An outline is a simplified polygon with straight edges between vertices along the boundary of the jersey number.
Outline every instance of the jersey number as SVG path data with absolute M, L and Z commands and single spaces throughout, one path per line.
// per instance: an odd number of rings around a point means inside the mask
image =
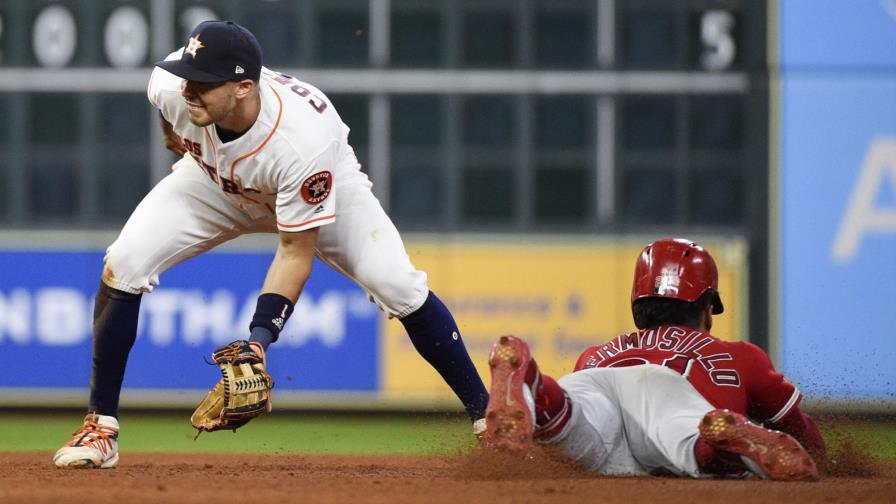
M 740 387 L 740 380 L 738 372 L 733 369 L 714 369 L 709 372 L 709 377 L 714 384 L 720 386 L 725 386 Z M 687 378 L 695 360 L 685 355 L 678 354 L 663 361 L 662 365 L 675 371 Z
M 693 359 L 684 355 L 679 354 L 664 360 L 662 365 L 676 371 L 684 377 L 687 378 L 691 369 L 693 363 Z
M 275 72 L 273 76 L 274 80 L 281 84 L 289 86 L 291 91 L 302 97 L 309 97 L 308 102 L 317 112 L 322 114 L 327 109 L 327 103 L 322 99 L 312 94 L 311 91 L 297 83 L 294 83 L 298 80 L 289 75 L 277 72 Z
M 694 360 L 684 355 L 679 354 L 664 360 L 661 365 L 669 368 L 687 378 Z M 625 367 L 652 364 L 649 360 L 639 357 L 631 357 L 614 362 L 607 366 L 608 368 L 615 367 Z

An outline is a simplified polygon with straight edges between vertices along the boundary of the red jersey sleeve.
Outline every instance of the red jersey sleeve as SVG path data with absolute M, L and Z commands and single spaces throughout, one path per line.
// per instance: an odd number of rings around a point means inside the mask
M 741 346 L 738 359 L 742 363 L 744 374 L 747 378 L 746 385 L 749 404 L 748 409 L 748 415 L 757 420 L 768 423 L 773 423 L 780 420 L 797 407 L 802 398 L 800 391 L 780 373 L 776 371 L 767 354 L 758 346 L 745 342 L 738 345 Z
M 596 345 L 588 348 L 581 354 L 577 360 L 573 372 L 596 367 L 599 361 L 596 358 L 596 350 L 600 347 Z
M 780 420 L 774 423 L 769 423 L 768 427 L 773 429 L 782 431 L 791 435 L 818 461 L 826 455 L 826 447 L 825 442 L 817 426 L 812 418 L 808 415 L 798 410 L 798 408 L 794 408 Z

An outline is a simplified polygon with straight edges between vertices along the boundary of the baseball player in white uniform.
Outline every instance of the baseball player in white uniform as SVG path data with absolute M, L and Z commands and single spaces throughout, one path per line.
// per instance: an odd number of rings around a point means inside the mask
M 314 86 L 263 67 L 261 49 L 250 31 L 230 21 L 205 21 L 193 29 L 186 46 L 156 65 L 148 84 L 148 99 L 160 112 L 167 147 L 183 157 L 172 166 L 173 171 L 149 192 L 130 217 L 116 241 L 108 248 L 94 315 L 94 349 L 89 414 L 72 439 L 55 454 L 54 463 L 61 467 L 115 467 L 118 462 L 118 401 L 127 357 L 135 338 L 141 293 L 151 292 L 165 270 L 245 233 L 279 233 L 279 245 L 264 282 L 250 329 L 250 344 L 261 356 L 283 327 L 309 275 L 314 256 L 354 280 L 385 313 L 402 321 L 416 349 L 442 376 L 460 398 L 477 432 L 483 431 L 488 394 L 468 354 L 450 312 L 428 288 L 426 274 L 412 266 L 398 232 L 370 190 L 371 186 L 348 142 L 349 131 L 326 96 Z

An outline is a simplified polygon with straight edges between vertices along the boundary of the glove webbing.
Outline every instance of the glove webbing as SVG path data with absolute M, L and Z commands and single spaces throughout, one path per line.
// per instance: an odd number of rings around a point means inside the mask
M 262 375 L 252 374 L 253 370 L 249 364 L 244 363 L 239 365 L 240 370 L 244 376 L 237 377 L 233 372 L 232 368 L 224 367 L 221 369 L 224 382 L 225 403 L 229 401 L 230 392 L 262 392 L 273 387 L 270 376 L 266 373 Z
M 239 392 L 259 392 L 265 390 L 268 380 L 261 376 L 252 376 L 252 377 L 236 379 L 234 383 L 235 390 Z

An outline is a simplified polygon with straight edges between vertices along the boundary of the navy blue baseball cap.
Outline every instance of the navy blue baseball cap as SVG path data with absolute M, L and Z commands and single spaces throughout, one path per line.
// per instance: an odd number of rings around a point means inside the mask
M 204 21 L 194 28 L 179 60 L 171 60 L 155 63 L 160 67 L 181 78 L 195 82 L 208 83 L 259 79 L 262 63 L 262 51 L 254 35 L 247 29 L 231 21 Z

